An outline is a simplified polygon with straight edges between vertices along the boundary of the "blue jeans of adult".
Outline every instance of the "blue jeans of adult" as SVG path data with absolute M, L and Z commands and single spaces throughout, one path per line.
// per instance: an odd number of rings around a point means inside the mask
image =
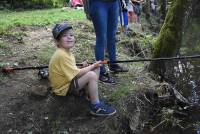
M 108 52 L 110 62 L 115 61 L 116 61 L 116 46 L 115 39 L 118 21 L 119 11 L 119 5 L 118 0 L 114 0 L 111 2 L 106 2 L 99 0 L 91 0 L 90 5 L 90 13 L 92 21 L 94 26 L 96 37 L 95 56 L 95 57 L 97 61 L 102 60 L 104 60 L 105 50 Z M 106 72 L 105 65 L 102 65 L 100 68 L 100 74 L 104 73 Z

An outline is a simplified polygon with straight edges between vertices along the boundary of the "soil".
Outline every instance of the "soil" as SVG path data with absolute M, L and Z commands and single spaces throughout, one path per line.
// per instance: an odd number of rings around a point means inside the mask
M 6 74 L 1 73 L 0 83 L 0 99 L 1 103 L 0 108 L 1 109 L 0 116 L 0 127 L 1 133 L 69 133 L 93 133 L 93 131 L 97 129 L 97 124 L 102 122 L 105 118 L 96 118 L 89 115 L 88 102 L 80 98 L 82 97 L 67 97 L 72 100 L 66 102 L 67 108 L 64 108 L 65 111 L 60 110 L 55 114 L 60 115 L 57 113 L 65 113 L 68 115 L 66 117 L 62 117 L 63 123 L 59 123 L 58 118 L 50 121 L 50 114 L 51 108 L 47 107 L 47 105 L 55 103 L 59 107 L 59 102 L 48 101 L 49 97 L 46 91 L 49 86 L 49 81 L 40 79 L 37 74 L 39 70 L 25 70 L 21 71 L 15 71 L 14 73 Z M 43 45 L 50 44 L 52 42 L 50 30 L 46 27 L 19 27 L 12 30 L 16 32 L 18 31 L 25 33 L 25 35 L 19 36 L 2 36 L 0 41 L 9 45 L 8 50 L 13 52 L 12 55 L 6 53 L 5 55 L 1 56 L 1 61 L 5 61 L 13 65 L 28 66 L 36 66 L 40 64 L 38 59 L 34 55 L 43 48 Z
M 70 133 L 74 134 L 83 133 L 99 133 L 105 121 L 111 117 L 105 118 L 99 118 L 89 115 L 88 101 L 81 97 L 69 96 L 63 99 L 58 101 L 47 93 L 47 89 L 49 86 L 49 81 L 46 79 L 41 80 L 38 76 L 38 70 L 24 70 L 22 71 L 16 71 L 12 73 L 6 74 L 0 73 L 0 99 L 1 103 L 0 108 L 0 127 L 1 133 L 9 133 L 13 134 L 22 133 L 61 133 L 65 134 Z M 31 26 L 29 27 L 18 27 L 11 30 L 14 32 L 19 32 L 24 34 L 19 36 L 7 35 L 1 35 L 0 41 L 8 45 L 4 51 L 6 52 L 2 52 L 1 61 L 12 66 L 37 66 L 41 64 L 35 55 L 44 48 L 44 46 L 48 44 L 52 44 L 52 36 L 50 30 L 51 26 L 47 27 Z
M 143 67 L 138 67 L 130 68 L 129 73 L 125 74 L 113 74 L 118 82 L 117 85 L 107 85 L 103 83 L 99 83 L 100 91 L 100 96 L 105 100 L 117 108 L 117 114 L 110 117 L 96 117 L 89 114 L 89 102 L 84 97 L 78 96 L 70 96 L 58 98 L 51 95 L 48 91 L 50 85 L 48 79 L 41 79 L 38 76 L 38 70 L 23 70 L 5 74 L 0 72 L 0 133 L 17 134 L 69 134 L 127 134 L 134 133 L 139 134 L 141 133 L 146 134 L 153 133 L 149 127 L 148 123 L 155 118 L 155 114 L 159 113 L 157 106 L 156 96 L 150 92 L 157 87 L 161 88 L 161 84 L 151 79 Z M 28 26 L 24 27 L 18 27 L 10 31 L 23 34 L 1 35 L 0 41 L 7 45 L 6 47 L 0 50 L 0 60 L 7 66 L 36 66 L 48 64 L 42 61 L 38 58 L 38 53 L 45 50 L 46 47 L 53 46 L 51 31 L 51 26 Z M 87 29 L 92 27 L 91 26 L 83 23 L 79 23 L 76 25 L 81 25 L 82 30 L 78 36 L 83 39 L 78 41 L 77 44 L 81 44 L 83 40 L 87 40 L 86 33 L 90 40 L 94 41 L 94 33 L 90 39 L 89 33 L 95 32 Z M 112 94 L 113 93 L 125 92 L 126 87 L 121 87 L 124 83 L 130 83 L 130 91 L 127 96 L 113 99 Z M 122 88 L 125 90 L 120 90 Z

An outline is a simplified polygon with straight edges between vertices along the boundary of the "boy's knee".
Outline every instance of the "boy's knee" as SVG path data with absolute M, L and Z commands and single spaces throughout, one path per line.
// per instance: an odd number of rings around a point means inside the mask
M 90 71 L 86 74 L 90 77 L 88 78 L 92 80 L 97 80 L 98 78 L 97 74 L 93 71 Z
M 97 75 L 97 77 L 100 73 L 100 67 L 96 68 L 95 70 L 93 70 Z

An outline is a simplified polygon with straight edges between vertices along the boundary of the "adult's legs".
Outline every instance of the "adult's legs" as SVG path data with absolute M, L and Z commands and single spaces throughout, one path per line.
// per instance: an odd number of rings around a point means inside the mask
M 107 48 L 109 55 L 109 59 L 111 62 L 116 61 L 116 41 L 115 43 L 116 37 L 116 33 L 118 21 L 119 11 L 119 6 L 117 1 L 112 4 L 112 5 L 109 9 L 108 19 L 107 34 Z M 110 70 L 116 72 L 126 72 L 129 70 L 121 67 L 117 64 L 111 64 L 110 66 Z M 128 14 L 125 14 L 126 19 L 127 19 L 125 23 L 126 23 L 127 26 L 128 24 Z
M 107 48 L 109 56 L 109 60 L 112 61 L 116 61 L 116 42 L 115 44 L 116 33 L 118 22 L 119 10 L 119 6 L 117 1 L 115 2 L 113 2 L 109 9 L 108 16 L 109 16 L 107 22 L 108 26 L 107 24 Z
M 79 78 L 78 77 L 78 81 L 79 89 L 77 90 L 83 89 L 81 88 L 86 88 L 87 92 L 88 91 L 91 103 L 95 104 L 98 103 L 99 103 L 98 88 L 99 71 L 99 70 L 100 69 L 97 69 L 93 71 L 90 71 Z
M 105 50 L 105 46 L 107 45 L 108 39 L 107 37 L 108 31 L 107 27 L 110 25 L 113 27 L 113 25 L 116 25 L 115 27 L 117 27 L 117 23 L 119 9 L 114 7 L 113 7 L 113 3 L 116 5 L 118 5 L 118 1 L 114 2 L 103 2 L 99 0 L 91 0 L 90 6 L 91 5 L 90 9 L 91 17 L 94 27 L 96 35 L 96 41 L 95 52 L 95 56 L 97 61 L 102 60 L 104 60 Z M 110 83 L 114 83 L 114 81 L 110 76 L 107 72 L 106 74 L 105 64 L 100 67 L 100 73 L 101 75 L 99 79 L 104 82 Z M 112 14 L 108 13 L 113 11 L 111 10 L 116 10 L 117 12 L 116 17 L 115 15 L 116 20 L 115 24 L 109 24 L 108 26 L 108 19 L 113 17 L 112 15 L 114 14 L 110 13 Z M 116 30 L 113 30 L 114 34 L 115 34 Z M 113 41 L 115 42 L 115 36 Z M 116 55 L 112 56 L 115 57 L 115 56 Z M 115 49 L 114 47 L 114 49 L 115 52 Z M 113 8 L 111 8 L 112 6 Z M 119 6 L 116 6 L 117 7 Z M 114 46 L 115 47 L 115 44 Z
M 94 26 L 96 37 L 95 55 L 97 61 L 102 60 L 104 60 L 105 48 L 105 46 L 107 42 L 107 26 L 108 10 L 108 6 L 106 2 L 102 2 L 97 0 L 92 0 L 91 2 L 91 6 L 90 10 L 92 11 L 91 14 L 92 21 Z M 105 66 L 103 64 L 100 68 L 100 73 L 102 74 L 106 72 Z

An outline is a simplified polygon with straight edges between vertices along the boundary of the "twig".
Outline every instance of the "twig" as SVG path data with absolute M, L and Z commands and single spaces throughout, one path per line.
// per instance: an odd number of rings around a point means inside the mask
M 135 96 L 135 99 L 140 101 L 144 106 L 146 104 L 140 99 L 136 97 L 138 96 Z
M 161 125 L 165 122 L 167 121 L 165 120 L 162 121 L 154 127 L 150 129 L 152 130 L 150 131 L 154 131 L 154 129 L 155 129 Z
M 144 98 L 152 105 L 153 105 L 149 99 L 147 98 L 145 94 L 143 94 Z

